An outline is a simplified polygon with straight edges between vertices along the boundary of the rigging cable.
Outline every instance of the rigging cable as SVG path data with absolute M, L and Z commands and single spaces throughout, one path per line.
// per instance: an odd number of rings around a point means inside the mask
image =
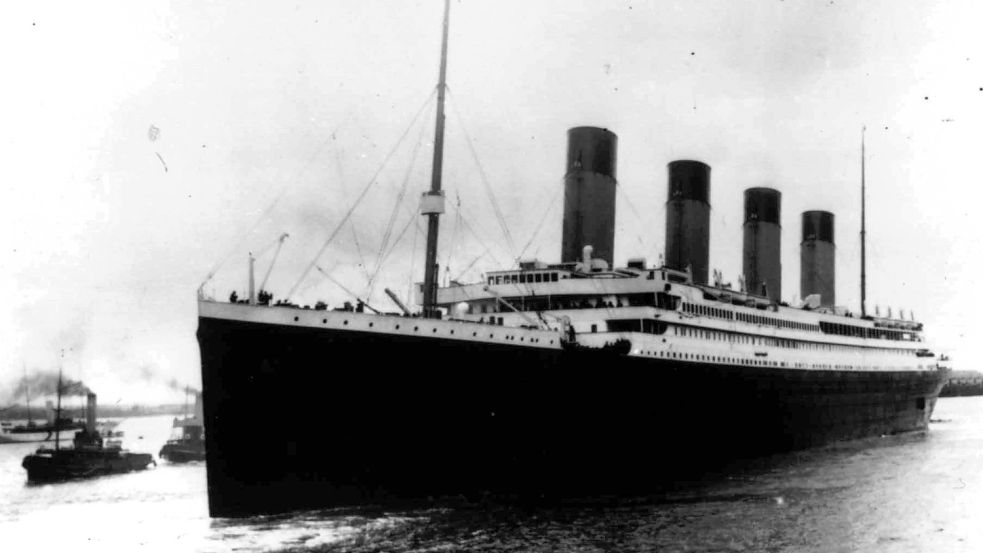
M 616 193 L 620 193 L 632 214 L 633 214 L 640 224 L 639 228 L 643 228 L 646 221 L 641 216 L 635 208 L 634 202 L 632 202 L 625 191 L 623 186 L 616 182 L 615 185 L 616 189 Z M 643 254 L 646 249 L 646 246 L 640 234 L 636 232 L 635 235 Z M 614 261 L 612 258 L 611 263 L 611 267 L 614 268 Z
M 446 274 L 450 272 L 450 263 L 453 256 L 456 244 L 457 233 L 462 217 L 460 208 L 461 202 L 460 196 L 458 192 L 455 192 L 457 209 L 456 210 L 456 216 L 454 220 L 454 226 L 452 227 L 450 241 L 447 249 L 448 253 L 445 259 L 444 269 Z
M 404 236 L 406 232 L 417 219 L 409 219 L 406 223 L 391 246 L 389 250 L 380 256 L 380 265 L 385 262 L 394 251 Z M 375 280 L 370 281 L 370 286 L 366 297 L 371 300 L 371 295 L 374 290 Z M 378 274 L 378 269 L 376 273 L 373 277 L 373 280 Z
M 415 220 L 416 219 L 412 219 L 406 222 L 406 223 L 400 231 L 395 240 L 390 246 L 383 256 L 383 261 L 387 260 L 396 249 L 398 245 L 401 241 L 405 235 L 407 231 Z
M 208 282 L 214 277 L 217 272 L 232 256 L 235 252 L 239 250 L 248 238 L 256 229 L 259 225 L 273 210 L 290 188 L 284 185 L 273 200 L 261 213 L 245 233 L 243 233 L 240 239 L 227 253 L 207 274 L 198 289 L 200 293 Z M 324 139 L 312 153 L 294 179 L 291 179 L 285 182 L 292 182 L 303 177 L 313 164 L 322 150 L 333 137 L 338 130 L 347 122 L 347 117 Z
M 557 187 L 554 192 L 553 196 L 549 202 L 541 220 L 531 236 L 529 240 L 523 248 L 519 255 L 520 260 L 522 257 L 533 242 L 542 228 L 552 209 L 559 193 L 562 189 L 562 187 Z
M 437 91 L 432 91 L 418 111 L 416 113 L 393 147 L 386 156 L 378 169 L 362 190 L 355 202 L 350 208 L 322 245 L 315 256 L 297 281 L 290 290 L 287 297 L 291 297 L 310 272 L 316 265 L 318 260 L 337 235 L 340 230 L 348 221 L 354 211 L 365 197 L 383 169 L 395 153 L 421 114 L 430 102 Z
M 369 305 L 367 301 L 364 301 L 353 292 L 347 288 L 318 265 L 315 265 L 317 270 L 330 281 L 342 289 L 346 293 L 371 310 L 381 315 L 381 312 Z
M 359 260 L 359 264 L 366 278 L 369 278 L 368 270 L 357 233 L 356 226 L 353 221 L 349 221 L 349 225 L 351 230 L 353 243 L 355 246 Z M 339 149 L 335 148 L 335 165 L 339 184 L 341 187 L 343 197 L 347 202 L 348 193 L 347 188 L 342 167 L 342 160 Z M 334 133 L 331 137 L 334 138 Z
M 494 212 L 497 220 L 502 229 L 509 247 L 510 253 L 514 255 L 517 251 L 512 237 L 505 220 L 504 216 L 498 203 L 483 167 L 478 156 L 472 139 L 467 131 L 459 111 L 457 110 L 456 98 L 452 105 L 462 132 L 465 137 L 474 160 L 486 192 L 489 197 Z M 447 96 L 451 96 L 449 87 Z
M 483 252 L 474 258 L 458 275 L 458 276 L 453 279 L 454 280 L 460 281 L 463 276 L 482 258 L 486 255 L 489 254 L 489 250 L 486 248 Z
M 352 235 L 352 239 L 355 246 L 357 254 L 359 258 L 359 266 L 361 267 L 366 279 L 369 279 L 369 273 L 358 237 L 354 222 L 350 220 L 349 222 Z
M 404 202 L 396 202 L 396 206 L 401 206 L 409 214 L 415 225 L 418 231 L 422 232 L 420 220 L 420 214 L 418 210 L 418 204 Z M 400 189 L 398 189 L 393 185 L 387 181 L 385 183 L 400 196 L 405 199 L 406 179 L 409 179 L 409 173 L 413 166 L 408 167 L 407 174 Z M 428 109 L 423 118 L 426 122 L 430 120 L 432 111 L 436 104 L 432 103 L 428 105 Z M 424 131 L 428 128 L 428 125 L 421 125 L 421 135 L 417 144 L 418 147 L 423 139 Z M 366 272 L 366 279 L 374 278 Z M 415 164 L 415 150 L 412 160 Z M 379 252 L 382 252 L 385 248 L 381 246 Z M 395 207 L 393 217 L 397 216 Z
M 387 248 L 392 237 L 393 228 L 399 213 L 400 206 L 404 205 L 404 200 L 412 172 L 416 161 L 420 146 L 423 141 L 423 135 L 426 127 L 421 124 L 419 134 L 416 142 L 413 147 L 409 162 L 400 188 L 394 203 L 391 214 L 388 221 L 377 256 L 376 265 L 368 280 L 367 287 L 367 298 L 371 299 L 371 295 L 375 281 L 381 269 L 385 257 L 388 257 Z M 407 225 L 411 224 L 417 219 L 413 213 Z M 405 232 L 405 228 L 401 232 Z
M 413 277 L 415 267 L 417 240 L 420 234 L 420 226 L 414 226 L 414 234 L 413 243 L 411 247 L 410 256 L 409 280 L 407 292 L 406 304 L 409 305 L 412 303 Z
M 492 257 L 493 262 L 500 266 L 502 265 L 496 256 L 492 252 L 492 248 L 486 244 L 482 238 L 483 235 L 487 237 L 487 233 L 483 232 L 480 233 L 475 230 L 469 222 L 466 214 L 464 213 L 463 206 L 454 206 L 452 203 L 451 205 L 460 211 L 462 217 L 461 222 L 466 230 L 468 230 L 480 245 L 484 247 Z
M 283 233 L 277 240 L 278 245 L 273 257 L 267 270 L 259 286 L 259 291 L 264 291 L 269 278 L 280 253 L 285 239 L 289 236 L 287 233 Z

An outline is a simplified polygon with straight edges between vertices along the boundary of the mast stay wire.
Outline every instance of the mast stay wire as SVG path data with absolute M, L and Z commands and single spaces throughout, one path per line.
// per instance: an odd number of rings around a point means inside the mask
M 408 284 L 406 300 L 406 305 L 410 305 L 412 304 L 413 276 L 415 269 L 415 261 L 417 257 L 416 252 L 418 238 L 420 234 L 420 229 L 419 225 L 414 225 L 414 232 L 413 241 L 410 252 L 410 265 L 408 277 Z
M 253 255 L 254 259 L 258 260 L 270 250 L 279 243 L 281 243 L 283 238 L 282 239 L 284 233 L 280 233 L 276 238 L 268 243 L 258 250 Z
M 402 207 L 410 216 L 410 220 L 414 225 L 417 233 L 422 232 L 419 214 L 414 204 L 403 201 L 404 202 L 396 202 L 396 207 Z M 396 189 L 396 187 L 387 181 L 382 182 L 405 198 L 406 181 L 404 179 L 404 186 L 400 189 Z M 375 279 L 376 277 L 368 271 L 363 258 L 363 271 L 367 282 Z M 422 119 L 429 122 L 434 104 L 431 102 L 428 106 L 428 110 Z M 420 145 L 423 139 L 423 134 L 428 125 L 421 125 L 421 135 L 419 139 L 418 145 Z M 379 254 L 383 251 L 385 247 L 380 247 Z M 397 216 L 395 213 L 396 209 L 395 207 L 393 217 Z M 407 179 L 409 178 L 409 174 L 407 174 Z M 416 158 L 414 157 L 414 163 Z
M 355 246 L 360 265 L 366 278 L 368 278 L 368 271 L 358 236 L 356 226 L 353 221 L 349 220 L 353 243 Z M 342 161 L 341 154 L 338 148 L 335 148 L 335 166 L 339 184 L 341 187 L 343 198 L 347 201 L 348 192 L 342 166 Z
M 501 209 L 480 159 L 473 141 L 465 125 L 457 105 L 456 97 L 452 95 L 450 87 L 448 87 L 448 98 L 453 98 L 451 105 L 462 133 L 465 138 L 487 195 L 492 205 L 493 211 L 506 239 L 510 254 L 512 257 L 510 267 L 517 265 L 520 259 L 513 239 Z M 519 283 L 519 287 L 524 290 L 527 295 L 531 294 L 532 290 L 528 283 Z
M 452 202 L 451 206 L 455 209 L 455 213 L 460 209 L 461 217 L 461 222 L 465 229 L 469 231 L 479 244 L 489 250 L 493 249 L 486 244 L 482 238 L 482 234 L 487 237 L 489 233 L 483 232 L 478 233 L 484 229 L 480 228 L 476 231 L 469 220 L 470 219 L 464 209 L 463 205 L 454 205 Z M 489 253 L 496 264 L 501 265 L 501 264 L 497 257 L 490 250 Z M 480 226 L 476 220 L 474 220 L 475 225 Z M 507 255 L 510 252 L 506 252 Z
M 491 257 L 496 266 L 503 266 L 498 257 L 495 255 L 493 247 L 488 245 L 482 238 L 483 234 L 486 236 L 488 235 L 483 233 L 480 234 L 475 230 L 469 222 L 466 215 L 462 210 L 462 217 L 461 221 L 464 228 L 473 236 L 480 246 L 484 247 L 486 251 Z M 496 244 L 497 247 L 501 247 Z
M 404 236 L 406 232 L 415 221 L 415 219 L 409 219 L 401 230 L 396 239 L 385 253 L 386 254 L 380 256 L 380 265 L 385 262 L 396 249 L 396 248 Z M 367 300 L 371 299 L 372 294 L 374 291 L 374 286 L 379 281 L 372 281 L 366 295 Z M 378 275 L 378 270 L 374 276 L 374 277 Z
M 454 254 L 458 230 L 462 217 L 460 207 L 461 201 L 459 192 L 455 191 L 457 209 L 455 211 L 454 226 L 452 227 L 451 234 L 444 266 L 445 274 L 449 273 L 450 264 Z
M 235 252 L 240 250 L 242 246 L 259 225 L 273 210 L 290 188 L 287 184 L 303 177 L 311 167 L 328 142 L 350 117 L 346 117 L 335 128 L 315 149 L 309 157 L 299 172 L 297 172 L 295 178 L 286 180 L 273 200 L 260 214 L 246 232 L 242 234 L 240 238 L 207 274 L 198 289 L 199 293 L 209 281 L 214 277 L 217 272 L 232 256 Z
M 393 228 L 399 213 L 400 207 L 404 205 L 404 201 L 408 187 L 423 139 L 423 135 L 426 127 L 420 124 L 420 130 L 410 156 L 409 162 L 391 212 L 379 249 L 374 270 L 370 273 L 367 284 L 367 299 L 371 299 L 371 295 L 375 281 L 378 276 L 385 259 L 391 251 L 387 252 L 387 248 L 392 237 Z M 414 213 L 406 225 L 412 224 L 416 218 Z M 400 234 L 405 231 L 406 226 Z
M 483 252 L 474 258 L 453 280 L 460 280 L 478 261 L 486 255 L 490 253 L 490 251 L 487 247 Z
M 434 89 L 420 107 L 394 145 L 385 157 L 377 170 L 363 188 L 353 205 L 349 209 L 324 242 L 312 260 L 292 287 L 286 297 L 291 297 L 316 265 L 320 257 L 331 243 L 337 236 L 342 227 L 347 223 L 356 209 L 364 199 L 382 171 L 391 159 L 436 93 Z
M 353 242 L 356 248 L 356 252 L 359 258 L 359 264 L 361 267 L 366 279 L 369 279 L 369 273 L 358 237 L 354 222 L 350 220 L 349 222 L 352 235 Z
M 557 187 L 554 192 L 552 197 L 549 201 L 546 209 L 539 223 L 530 237 L 530 238 L 519 254 L 520 260 L 522 257 L 535 240 L 552 210 L 558 195 L 562 188 L 563 187 Z
M 645 221 L 638 212 L 635 207 L 624 188 L 620 183 L 616 183 L 616 193 L 620 194 L 629 210 L 640 224 L 638 228 L 643 228 Z M 636 232 L 635 237 L 639 244 L 642 253 L 647 248 L 640 233 Z M 612 269 L 614 265 L 614 261 L 612 258 Z
M 277 240 L 277 247 L 274 253 L 273 258 L 259 286 L 259 290 L 262 291 L 266 290 L 266 286 L 276 262 L 282 250 L 283 243 L 289 235 L 283 232 Z
M 346 287 L 339 281 L 330 275 L 330 273 L 321 268 L 319 265 L 315 265 L 317 270 L 325 277 L 341 289 L 350 296 L 360 302 L 371 310 L 377 313 L 381 313 L 377 309 L 373 308 L 367 301 L 363 301 L 359 296 Z
M 510 253 L 514 255 L 517 251 L 512 237 L 498 202 L 476 150 L 473 141 L 464 124 L 463 119 L 457 107 L 456 96 L 451 104 L 461 130 L 469 147 L 469 150 L 477 167 L 483 185 L 492 205 L 493 211 L 507 241 Z M 453 97 L 448 86 L 448 98 Z M 513 263 L 517 261 L 517 257 L 513 257 Z

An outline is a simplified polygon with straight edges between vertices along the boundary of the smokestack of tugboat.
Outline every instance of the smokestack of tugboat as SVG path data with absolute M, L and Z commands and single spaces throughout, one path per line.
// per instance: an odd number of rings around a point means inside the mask
M 807 211 L 802 213 L 802 237 L 800 258 L 801 262 L 800 293 L 803 299 L 812 294 L 820 294 L 820 306 L 835 306 L 835 254 L 834 231 L 834 215 L 826 211 Z
M 595 127 L 576 127 L 568 130 L 568 151 L 565 184 L 562 245 L 561 262 L 575 262 L 580 260 L 584 246 L 593 246 L 593 258 L 602 259 L 612 266 L 614 261 L 615 206 L 616 196 L 616 162 L 617 136 L 609 130 Z
M 756 187 L 745 190 L 744 196 L 745 202 L 743 230 L 743 270 L 748 292 L 764 296 L 776 302 L 781 301 L 781 262 L 780 258 L 781 246 L 781 192 L 770 188 Z
M 668 163 L 668 197 L 666 205 L 666 232 L 665 263 L 667 267 L 680 270 L 691 269 L 693 281 L 698 284 L 707 284 L 709 265 L 710 166 L 702 162 L 689 160 L 679 160 Z
M 95 432 L 96 426 L 96 394 L 91 392 L 87 393 L 86 423 L 86 431 L 91 434 Z

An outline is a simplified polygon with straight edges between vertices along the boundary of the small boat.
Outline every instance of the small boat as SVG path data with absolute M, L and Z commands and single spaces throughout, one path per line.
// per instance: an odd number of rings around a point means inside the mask
M 70 418 L 59 418 L 57 423 L 51 422 L 40 424 L 29 421 L 25 424 L 16 425 L 9 421 L 0 422 L 0 443 L 23 443 L 53 441 L 57 431 L 68 432 L 83 429 L 85 424 L 80 421 L 75 421 Z
M 25 456 L 21 464 L 27 471 L 29 483 L 38 483 L 67 480 L 122 473 L 145 469 L 154 462 L 152 455 L 147 453 L 133 453 L 123 449 L 118 440 L 105 440 L 96 427 L 96 394 L 88 392 L 87 397 L 88 404 L 85 428 L 75 434 L 72 448 L 60 448 L 59 431 L 56 429 L 55 448 L 41 446 L 35 453 Z M 59 376 L 57 413 L 60 417 L 60 404 L 61 380 Z
M 30 391 L 29 387 L 24 390 L 27 408 L 27 420 L 25 424 L 15 424 L 10 421 L 0 421 L 0 444 L 7 443 L 18 443 L 41 442 L 53 440 L 57 431 L 68 432 L 84 428 L 84 422 L 74 420 L 70 417 L 56 416 L 53 404 L 49 400 L 46 405 L 47 411 L 47 420 L 42 424 L 35 423 L 31 415 Z M 25 384 L 29 382 L 25 369 Z
M 160 457 L 172 463 L 180 463 L 205 460 L 205 446 L 203 425 L 201 392 L 197 392 L 194 412 L 194 416 L 186 416 L 180 419 L 176 418 L 173 423 L 172 438 L 168 440 L 159 453 Z

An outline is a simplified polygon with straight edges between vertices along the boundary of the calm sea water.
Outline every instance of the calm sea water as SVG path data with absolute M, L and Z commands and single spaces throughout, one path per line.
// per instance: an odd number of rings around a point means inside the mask
M 36 444 L 0 445 L 0 543 L 4 550 L 98 552 L 133 551 L 429 551 L 788 551 L 983 552 L 983 397 L 940 399 L 930 433 L 919 435 L 888 437 L 759 460 L 712 479 L 664 495 L 616 501 L 607 499 L 532 510 L 491 505 L 394 512 L 371 509 L 323 511 L 252 519 L 214 520 L 207 517 L 205 471 L 203 464 L 170 465 L 162 461 L 149 471 L 60 484 L 28 486 L 20 461 Z M 130 450 L 157 453 L 170 432 L 171 417 L 132 418 L 122 423 Z

